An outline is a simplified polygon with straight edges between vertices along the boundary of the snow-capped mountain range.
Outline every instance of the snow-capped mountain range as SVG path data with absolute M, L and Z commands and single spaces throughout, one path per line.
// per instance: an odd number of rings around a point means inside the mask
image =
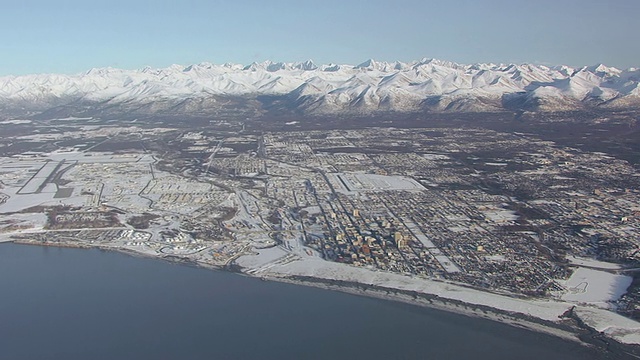
M 112 111 L 214 114 L 225 106 L 250 107 L 259 112 L 270 107 L 317 114 L 348 113 L 364 114 L 381 111 L 491 111 L 514 110 L 551 111 L 590 108 L 640 108 L 640 68 L 622 70 L 602 65 L 579 68 L 525 64 L 481 64 L 465 65 L 433 59 L 424 59 L 410 63 L 366 61 L 358 65 L 317 65 L 310 61 L 295 63 L 277 63 L 269 61 L 247 65 L 202 63 L 185 67 L 176 65 L 161 69 L 124 70 L 111 68 L 93 69 L 77 75 L 62 75 L 48 74 L 0 77 L 0 110 L 46 111 L 65 109 L 72 115 L 93 111 Z

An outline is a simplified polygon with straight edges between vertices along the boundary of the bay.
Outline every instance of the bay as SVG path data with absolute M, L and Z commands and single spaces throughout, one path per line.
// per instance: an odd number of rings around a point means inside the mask
M 573 342 L 491 321 L 406 304 L 289 284 L 263 281 L 232 273 L 191 267 L 148 258 L 139 258 L 108 251 L 30 246 L 0 243 L 0 359 L 349 359 L 606 359 L 606 354 Z

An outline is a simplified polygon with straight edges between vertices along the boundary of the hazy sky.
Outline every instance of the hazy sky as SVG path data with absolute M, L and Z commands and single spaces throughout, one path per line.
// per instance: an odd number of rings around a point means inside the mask
M 342 63 L 357 64 L 367 59 L 411 61 L 426 57 L 465 63 L 484 62 L 528 62 L 548 64 L 589 65 L 600 63 L 623 68 L 640 66 L 640 0 L 385 0 L 325 0 L 319 1 L 291 0 L 237 0 L 233 1 L 199 0 L 166 1 L 116 0 L 53 1 L 5 0 L 0 10 L 0 75 L 49 72 L 74 73 L 97 67 L 110 66 L 131 69 L 147 66 L 165 67 L 175 63 L 185 65 L 202 62 L 222 63 L 231 62 L 246 64 L 255 61 L 301 61 L 312 58 L 316 63 Z

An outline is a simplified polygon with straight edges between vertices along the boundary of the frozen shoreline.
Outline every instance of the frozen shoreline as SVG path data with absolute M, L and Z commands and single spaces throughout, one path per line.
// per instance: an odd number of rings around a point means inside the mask
M 265 277 L 264 281 L 273 281 L 320 288 L 333 291 L 338 291 L 355 295 L 405 303 L 412 305 L 429 308 L 495 321 L 530 330 L 550 334 L 568 340 L 579 342 L 583 342 L 575 331 L 576 329 L 568 324 L 554 324 L 547 321 L 514 313 L 509 314 L 490 307 L 465 303 L 437 296 L 429 296 L 429 294 L 418 293 L 414 295 L 407 292 L 391 288 L 386 288 L 358 283 L 341 282 L 337 283 L 330 280 L 315 278 Z
M 566 303 L 533 299 L 514 299 L 514 301 L 532 304 L 527 310 L 532 310 L 544 303 L 559 305 L 552 311 L 537 315 L 533 312 L 510 310 L 493 305 L 482 304 L 472 301 L 463 301 L 455 298 L 457 291 L 434 294 L 434 293 L 383 286 L 372 283 L 344 280 L 338 280 L 314 276 L 294 275 L 267 275 L 260 277 L 264 280 L 282 282 L 315 287 L 357 295 L 405 303 L 412 305 L 431 308 L 499 322 L 533 331 L 547 334 L 601 349 L 607 349 L 618 354 L 625 354 L 632 353 L 640 356 L 640 347 L 634 337 L 627 339 L 619 333 L 610 332 L 596 327 L 592 319 L 579 316 L 590 315 L 588 311 L 593 311 L 600 315 L 608 313 L 621 318 L 626 319 L 621 316 L 606 310 L 581 307 Z M 502 297 L 503 295 L 487 293 L 487 297 Z M 632 335 L 637 335 L 637 330 L 631 329 Z M 458 287 L 459 286 L 444 283 L 441 285 Z M 607 328 L 621 329 L 614 325 Z M 633 324 L 637 324 L 634 320 L 627 319 Z M 468 289 L 473 292 L 478 290 Z

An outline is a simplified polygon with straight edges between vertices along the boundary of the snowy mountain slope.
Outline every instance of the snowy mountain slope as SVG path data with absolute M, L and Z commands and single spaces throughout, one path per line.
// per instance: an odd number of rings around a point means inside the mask
M 163 69 L 124 70 L 111 68 L 93 69 L 78 75 L 36 75 L 0 77 L 0 109 L 18 108 L 33 111 L 40 111 L 56 107 L 73 108 L 73 104 L 106 109 L 127 111 L 214 114 L 231 98 L 257 99 L 261 96 L 280 97 L 281 103 L 296 111 L 316 113 L 369 113 L 379 111 L 475 111 L 528 110 L 550 111 L 592 107 L 615 108 L 640 107 L 640 69 L 621 70 L 603 65 L 598 65 L 576 69 L 566 66 L 551 67 L 528 64 L 481 64 L 465 65 L 433 59 L 424 59 L 410 63 L 374 61 L 370 59 L 358 65 L 317 65 L 311 61 L 296 63 L 269 62 L 253 63 L 246 66 L 235 64 L 219 65 L 204 63 L 187 66 L 173 65 Z M 259 107 L 259 102 L 238 101 L 236 105 L 244 103 Z

